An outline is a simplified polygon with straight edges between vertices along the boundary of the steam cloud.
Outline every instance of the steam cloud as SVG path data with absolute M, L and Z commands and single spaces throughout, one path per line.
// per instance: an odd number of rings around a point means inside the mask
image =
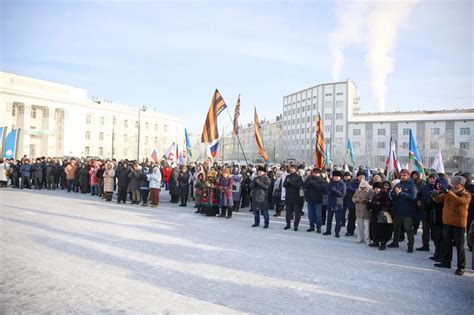
M 355 44 L 364 42 L 367 47 L 366 61 L 369 67 L 370 73 L 370 82 L 375 102 L 380 111 L 385 111 L 385 100 L 387 88 L 387 77 L 394 69 L 395 61 L 393 55 L 393 50 L 395 46 L 398 32 L 407 20 L 416 0 L 406 0 L 398 2 L 372 2 L 354 3 L 346 8 L 339 8 L 344 12 L 337 16 L 337 24 L 336 29 L 331 35 L 331 44 L 333 55 L 333 66 L 332 70 L 333 80 L 338 81 L 343 63 L 343 49 L 351 44 Z

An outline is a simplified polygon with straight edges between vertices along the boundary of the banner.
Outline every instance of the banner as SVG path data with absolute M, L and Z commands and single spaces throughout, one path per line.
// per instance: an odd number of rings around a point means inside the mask
M 10 159 L 12 158 L 16 159 L 17 157 L 18 140 L 19 138 L 20 129 L 13 129 L 6 137 L 4 144 L 3 157 L 6 158 Z

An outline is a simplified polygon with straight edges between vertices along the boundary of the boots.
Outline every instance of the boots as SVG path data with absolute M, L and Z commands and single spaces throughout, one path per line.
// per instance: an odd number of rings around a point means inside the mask
M 276 210 L 275 215 L 274 213 L 274 217 L 280 217 L 281 215 L 281 211 L 280 210 Z
M 227 210 L 227 214 L 226 219 L 230 219 L 232 216 L 232 209 L 233 211 L 232 207 L 229 207 Z
M 235 212 L 239 212 L 240 208 L 240 202 L 238 202 L 234 204 L 233 211 Z

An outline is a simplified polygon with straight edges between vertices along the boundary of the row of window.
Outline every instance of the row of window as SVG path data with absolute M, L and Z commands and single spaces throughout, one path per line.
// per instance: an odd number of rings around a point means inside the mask
M 460 142 L 460 149 L 464 149 L 467 150 L 469 149 L 469 142 Z M 439 142 L 430 142 L 430 149 L 439 149 Z M 386 147 L 386 142 L 377 142 L 377 149 L 385 149 Z M 403 142 L 400 148 L 407 149 L 409 148 L 409 143 L 407 142 Z M 360 148 L 360 143 L 358 142 L 353 142 L 353 148 Z
M 91 125 L 92 117 L 91 115 L 87 115 L 86 118 L 86 123 Z M 99 124 L 104 126 L 105 120 L 104 116 L 100 116 L 99 119 Z M 128 120 L 124 120 L 123 122 L 123 126 L 124 128 L 128 128 L 129 124 Z M 117 120 L 114 116 L 113 118 L 113 125 L 115 128 L 117 124 Z M 148 130 L 149 128 L 149 124 L 150 123 L 146 122 L 144 124 L 145 129 Z M 139 123 L 138 121 L 135 121 L 135 128 L 138 129 Z M 157 131 L 158 131 L 158 124 L 154 124 L 154 130 Z M 164 132 L 167 132 L 167 125 L 164 125 Z
M 284 131 L 284 134 L 288 135 L 303 134 L 305 133 L 305 129 L 306 129 L 306 133 L 310 133 L 311 132 L 311 128 L 309 127 L 305 128 L 288 130 Z M 342 125 L 336 125 L 336 132 L 343 132 L 344 130 L 344 126 Z M 332 128 L 331 129 L 331 125 L 326 125 L 325 128 L 324 132 L 326 133 L 330 133 Z M 312 127 L 312 132 L 314 133 L 315 131 L 315 127 Z
M 90 131 L 86 131 L 85 138 L 86 140 L 90 140 L 91 138 L 91 133 Z M 104 134 L 105 133 L 101 132 L 99 134 L 99 141 L 103 141 L 104 139 Z M 124 133 L 122 141 L 127 142 L 128 140 L 128 135 Z M 145 136 L 144 139 L 145 144 L 148 143 L 148 136 Z M 158 143 L 158 137 L 154 137 L 154 142 L 155 144 Z M 134 136 L 134 141 L 136 141 L 138 137 L 139 136 Z
M 460 135 L 470 135 L 470 128 L 460 128 Z M 430 132 L 432 136 L 433 135 L 440 135 L 440 128 L 431 128 Z M 380 136 L 385 136 L 386 134 L 386 129 L 377 129 L 377 135 Z M 361 134 L 361 129 L 353 129 L 353 136 L 360 136 Z M 398 133 L 398 129 L 391 129 L 391 135 L 395 137 Z M 404 136 L 405 135 L 409 135 L 409 128 L 404 128 L 402 132 Z M 365 131 L 367 136 L 371 136 L 373 131 L 369 129 Z M 446 133 L 448 134 L 452 134 L 452 129 L 446 129 Z
M 311 99 L 311 97 L 306 98 L 306 99 L 295 101 L 295 97 L 293 94 L 292 99 L 292 104 L 289 97 L 285 99 L 288 105 L 299 103 L 301 103 L 301 101 L 310 101 Z M 330 97 L 334 95 L 331 93 L 325 93 L 325 97 Z M 338 96 L 342 96 L 345 94 L 342 92 L 337 92 L 336 95 Z M 316 99 L 317 97 L 318 96 L 313 96 L 313 99 Z M 288 103 L 289 102 L 291 103 Z

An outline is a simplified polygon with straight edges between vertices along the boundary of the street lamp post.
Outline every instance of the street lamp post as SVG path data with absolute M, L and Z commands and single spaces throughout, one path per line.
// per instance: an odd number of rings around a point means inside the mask
M 139 158 L 140 152 L 140 138 L 141 120 L 141 111 L 145 112 L 147 108 L 147 107 L 143 105 L 143 106 L 138 108 L 138 133 L 137 156 L 137 160 L 138 164 L 140 162 Z

